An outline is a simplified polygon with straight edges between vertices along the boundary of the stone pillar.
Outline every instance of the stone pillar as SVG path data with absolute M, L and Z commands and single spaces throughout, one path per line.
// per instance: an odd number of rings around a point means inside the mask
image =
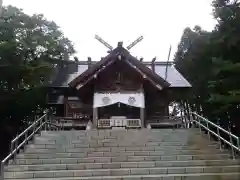
M 145 113 L 145 108 L 140 108 L 140 113 L 141 127 L 144 128 L 145 126 L 145 115 L 144 111 Z
M 98 121 L 97 123 L 98 119 L 98 108 L 93 108 L 93 128 L 96 129 L 97 127 L 97 125 Z

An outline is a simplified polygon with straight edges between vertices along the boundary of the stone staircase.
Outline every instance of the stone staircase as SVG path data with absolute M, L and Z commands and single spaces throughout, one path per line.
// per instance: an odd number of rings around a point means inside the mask
M 28 145 L 22 153 L 18 154 L 15 162 L 10 161 L 8 166 L 5 167 L 5 179 L 9 179 L 60 180 L 108 180 L 112 179 L 117 180 L 138 180 L 142 179 L 146 180 L 150 179 L 163 180 L 240 180 L 240 161 L 231 159 L 230 153 L 226 150 L 220 151 L 216 142 L 210 141 L 196 129 L 162 129 L 154 130 L 142 129 L 140 130 L 110 130 L 68 131 L 43 131 L 40 135 L 36 135 L 32 143 Z

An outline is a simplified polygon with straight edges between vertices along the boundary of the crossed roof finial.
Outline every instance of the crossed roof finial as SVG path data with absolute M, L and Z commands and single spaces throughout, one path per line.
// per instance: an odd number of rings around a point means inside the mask
M 113 50 L 113 46 L 112 46 L 101 38 L 100 36 L 96 35 L 95 34 L 95 39 L 96 39 L 111 51 Z M 128 46 L 127 45 L 127 50 L 129 50 L 141 41 L 143 40 L 143 36 L 141 36 L 134 41 Z M 122 42 L 118 42 L 118 47 L 122 47 L 123 46 L 123 42 L 121 41 Z

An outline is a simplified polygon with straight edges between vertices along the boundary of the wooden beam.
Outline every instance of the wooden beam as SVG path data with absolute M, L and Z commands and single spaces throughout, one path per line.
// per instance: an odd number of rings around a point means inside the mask
M 146 75 L 140 70 L 135 66 L 131 64 L 128 60 L 125 61 L 133 68 L 141 74 L 144 79 L 148 76 Z M 157 84 L 154 82 L 148 77 L 147 79 L 156 87 L 160 90 L 164 89 L 158 84 Z
M 78 90 L 84 85 L 82 84 L 78 84 L 76 87 L 77 91 Z M 87 82 L 86 81 L 86 83 L 87 83 Z
M 127 50 L 129 50 L 141 41 L 143 40 L 143 36 L 141 36 L 138 38 L 128 46 L 127 45 Z
M 114 61 L 115 60 L 111 61 L 106 65 L 101 68 L 96 72 L 95 73 L 95 74 L 90 77 L 83 83 L 79 83 L 76 87 L 77 91 L 78 90 L 84 86 L 93 79 L 98 76 L 98 74 L 104 70 L 107 66 L 111 65 Z

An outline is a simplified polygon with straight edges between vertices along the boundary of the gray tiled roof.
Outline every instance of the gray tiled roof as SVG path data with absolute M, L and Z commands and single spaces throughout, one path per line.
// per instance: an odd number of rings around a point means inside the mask
M 170 87 L 191 87 L 190 83 L 185 79 L 173 65 L 168 65 L 163 64 L 159 65 L 155 65 L 155 72 L 160 76 L 165 79 L 171 84 Z M 168 67 L 167 72 L 167 76 L 166 73 L 166 67 Z M 151 66 L 147 66 L 150 68 L 151 70 Z M 167 78 L 165 77 L 166 75 L 167 77 Z
M 55 74 L 52 78 L 52 82 L 51 80 L 50 86 L 59 87 L 68 87 L 68 83 L 70 82 L 85 71 L 88 67 L 88 65 L 83 65 L 71 64 L 67 65 L 69 66 L 57 67 L 56 70 Z
M 61 87 L 68 87 L 68 83 L 70 82 L 85 71 L 88 67 L 88 65 L 84 64 L 79 65 L 75 64 L 69 64 L 68 66 L 59 68 L 58 69 L 56 73 L 55 78 L 54 77 L 50 86 Z M 168 65 L 167 78 L 166 80 L 171 84 L 170 87 L 191 87 L 190 83 L 181 75 L 173 65 Z M 156 63 L 155 66 L 155 72 L 164 79 L 165 79 L 165 77 L 166 67 L 167 67 L 166 63 Z M 151 67 L 148 63 L 147 68 L 148 66 L 151 70 Z

